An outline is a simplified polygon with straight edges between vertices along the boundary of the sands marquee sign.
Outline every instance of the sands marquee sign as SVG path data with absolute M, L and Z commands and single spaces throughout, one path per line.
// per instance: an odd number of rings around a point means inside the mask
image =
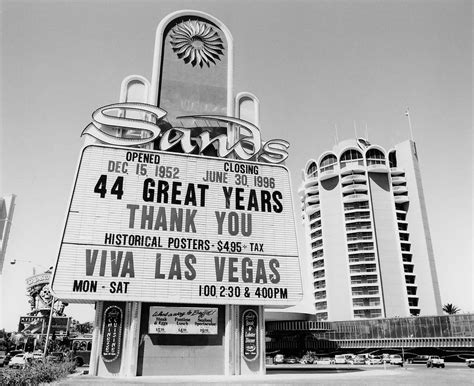
M 83 149 L 53 281 L 53 289 L 57 297 L 71 300 L 154 301 L 217 304 L 243 304 L 285 306 L 296 304 L 302 297 L 301 283 L 291 188 L 288 171 L 284 166 L 191 155 L 92 144 Z
M 290 175 L 283 163 L 288 157 L 289 142 L 279 139 L 263 141 L 259 126 L 259 101 L 252 93 L 233 93 L 233 41 L 229 30 L 219 20 L 202 12 L 185 10 L 168 15 L 157 28 L 151 81 L 139 75 L 131 75 L 122 82 L 119 103 L 106 105 L 93 112 L 91 121 L 82 132 L 86 144 L 81 152 L 51 287 L 55 296 L 72 302 L 125 301 L 190 304 L 194 306 L 228 304 L 285 307 L 296 305 L 303 296 Z M 161 314 L 165 332 L 182 330 Z M 214 321 L 211 317 L 209 333 L 215 334 Z M 189 324 L 195 326 L 204 321 L 190 319 Z M 247 348 L 250 354 L 253 348 L 250 334 Z
M 167 151 L 179 144 L 183 152 L 187 154 L 192 153 L 203 154 L 205 150 L 212 146 L 217 147 L 217 155 L 224 158 L 233 157 L 243 160 L 253 160 L 271 163 L 280 163 L 286 160 L 288 156 L 287 150 L 290 145 L 287 141 L 279 139 L 270 140 L 262 144 L 260 130 L 252 123 L 232 117 L 212 115 L 202 115 L 180 116 L 176 119 L 198 119 L 215 121 L 217 125 L 221 124 L 225 126 L 226 133 L 211 137 L 211 128 L 204 128 L 198 135 L 193 135 L 193 128 L 175 127 L 163 130 L 159 127 L 167 113 L 162 108 L 142 103 L 117 103 L 97 109 L 92 116 L 94 121 L 85 128 L 82 134 L 87 134 L 107 144 L 121 146 L 131 146 L 144 145 L 157 140 L 159 150 Z M 101 129 L 103 126 L 113 128 L 120 128 L 138 130 L 143 132 L 142 138 L 125 138 L 112 135 Z M 121 116 L 116 116 L 109 114 L 115 110 L 123 111 L 134 110 L 147 114 L 152 117 L 152 121 L 128 118 Z M 233 139 L 229 132 L 235 133 Z

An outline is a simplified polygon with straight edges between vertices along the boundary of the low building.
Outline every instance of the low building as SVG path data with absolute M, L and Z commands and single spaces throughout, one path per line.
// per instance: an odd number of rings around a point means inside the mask
M 441 356 L 448 360 L 463 360 L 474 356 L 474 313 L 439 316 L 430 316 L 395 318 L 383 318 L 367 320 L 357 320 L 326 322 L 311 320 L 310 318 L 297 320 L 275 320 L 266 322 L 267 341 L 266 346 L 267 352 L 279 352 L 300 355 L 307 351 L 314 351 L 318 354 L 325 355 L 332 355 L 351 352 L 355 354 L 363 352 L 380 353 L 402 353 L 407 357 L 428 353 Z M 297 316 L 303 317 L 302 313 Z

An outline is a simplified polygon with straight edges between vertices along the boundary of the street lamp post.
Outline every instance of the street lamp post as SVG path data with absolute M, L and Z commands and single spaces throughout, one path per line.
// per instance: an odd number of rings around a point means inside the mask
M 49 317 L 47 332 L 46 336 L 45 345 L 44 349 L 43 356 L 46 357 L 49 341 L 49 337 L 51 328 L 52 320 L 54 309 L 55 299 L 53 295 L 52 299 Z

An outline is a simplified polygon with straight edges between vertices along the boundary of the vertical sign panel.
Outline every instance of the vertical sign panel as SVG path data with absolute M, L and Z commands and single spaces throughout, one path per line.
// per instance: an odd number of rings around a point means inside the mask
M 242 328 L 241 335 L 242 342 L 241 346 L 244 359 L 248 361 L 253 361 L 258 358 L 259 348 L 259 343 L 258 338 L 259 334 L 258 321 L 258 313 L 251 309 L 249 309 L 244 311 L 242 315 L 241 328 Z
M 101 354 L 104 362 L 112 362 L 116 360 L 120 357 L 121 349 L 121 344 L 123 329 L 123 312 L 121 308 L 117 306 L 108 306 L 104 312 L 103 325 L 103 335 L 102 352 Z

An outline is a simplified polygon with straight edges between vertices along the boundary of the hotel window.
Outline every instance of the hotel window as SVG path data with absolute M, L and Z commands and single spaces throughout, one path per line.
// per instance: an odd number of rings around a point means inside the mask
M 356 165 L 363 166 L 363 159 L 362 155 L 359 151 L 352 149 L 344 152 L 341 157 L 340 161 L 340 165 L 341 169 L 347 166 L 352 164 Z
M 323 267 L 324 267 L 324 260 L 322 259 L 314 262 L 313 263 L 313 268 L 316 269 Z
M 366 152 L 367 166 L 379 164 L 385 165 L 386 161 L 385 160 L 385 156 L 381 150 L 377 149 L 371 149 Z
M 316 310 L 322 310 L 327 309 L 327 302 L 325 301 L 323 302 L 319 302 L 315 303 L 315 306 Z
M 312 257 L 313 259 L 322 258 L 323 256 L 323 251 L 321 250 L 313 252 L 312 253 Z
M 325 275 L 325 273 L 324 268 L 323 270 L 317 271 L 313 273 L 313 277 L 314 279 L 318 279 L 324 277 Z
M 337 162 L 337 160 L 336 156 L 329 154 L 330 155 L 326 155 L 322 160 L 320 165 L 320 169 L 321 173 L 324 172 L 334 170 L 334 166 Z
M 316 163 L 312 162 L 309 166 L 307 170 L 307 174 L 308 178 L 317 177 L 317 167 Z
M 390 168 L 396 168 L 397 166 L 397 162 L 396 153 L 395 151 L 391 151 L 389 154 L 389 164 Z

